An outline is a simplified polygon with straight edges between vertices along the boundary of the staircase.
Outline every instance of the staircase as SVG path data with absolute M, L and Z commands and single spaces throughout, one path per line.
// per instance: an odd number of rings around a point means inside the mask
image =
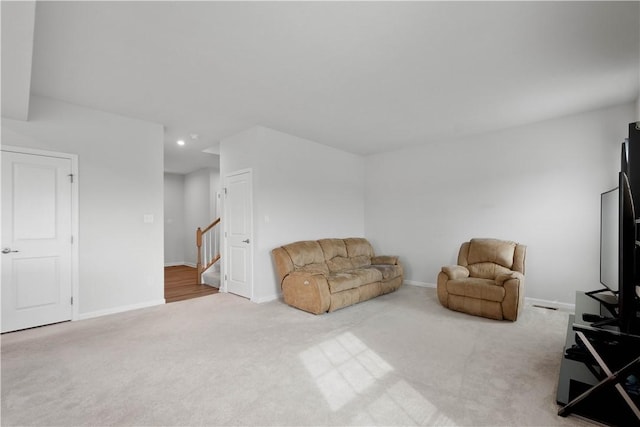
M 220 225 L 222 219 L 218 218 L 202 230 L 199 226 L 196 232 L 197 258 L 197 279 L 199 284 L 205 284 L 216 287 L 220 287 L 220 256 Z

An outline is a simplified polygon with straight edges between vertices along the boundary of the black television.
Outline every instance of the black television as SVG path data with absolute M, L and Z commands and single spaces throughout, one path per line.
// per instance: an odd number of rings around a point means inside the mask
M 601 194 L 600 231 L 600 283 L 615 295 L 618 291 L 619 279 L 619 208 L 620 202 L 619 197 L 619 186 Z
M 610 316 L 593 324 L 594 326 L 615 325 L 623 332 L 636 334 L 640 333 L 640 303 L 639 299 L 640 269 L 640 251 L 638 251 L 636 214 L 634 206 L 634 196 L 628 175 L 631 171 L 632 164 L 629 160 L 629 141 L 627 140 L 622 144 L 621 163 L 621 170 L 619 174 L 619 187 L 601 194 L 600 264 L 600 282 L 606 288 L 586 293 L 601 302 L 602 306 L 609 312 Z M 640 164 L 636 165 L 639 169 L 636 174 L 640 175 Z
M 638 297 L 637 292 L 638 275 L 636 271 L 638 266 L 636 264 L 637 257 L 636 242 L 637 237 L 636 224 L 636 217 L 630 184 L 626 173 L 621 171 L 619 175 L 620 192 L 619 197 L 620 202 L 619 223 L 619 280 L 617 296 L 618 302 L 618 325 L 621 331 L 629 333 L 637 332 Z

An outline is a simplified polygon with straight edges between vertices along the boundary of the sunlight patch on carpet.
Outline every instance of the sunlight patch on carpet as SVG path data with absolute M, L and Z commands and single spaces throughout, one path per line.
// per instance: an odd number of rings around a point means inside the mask
M 332 411 L 337 411 L 373 385 L 381 378 L 394 368 L 351 333 L 347 332 L 337 337 L 319 344 L 300 353 L 300 357 L 305 367 L 313 378 Z
M 369 425 L 423 425 L 446 426 L 456 426 L 457 424 L 451 419 L 438 410 L 436 406 L 426 399 L 416 390 L 404 380 L 400 380 L 392 386 L 385 390 L 383 394 L 373 402 L 367 406 L 366 412 L 359 414 L 357 418 L 353 420 L 354 424 L 361 423 Z

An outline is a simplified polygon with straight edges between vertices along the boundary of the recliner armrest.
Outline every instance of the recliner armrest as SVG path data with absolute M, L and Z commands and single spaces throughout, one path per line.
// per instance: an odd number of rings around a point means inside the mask
M 441 270 L 448 276 L 450 280 L 466 278 L 469 277 L 469 270 L 463 266 L 457 265 L 452 265 L 448 266 L 443 266 Z
M 393 265 L 397 265 L 398 263 L 398 256 L 375 256 L 371 258 L 371 264 L 376 265 L 386 264 Z
M 505 282 L 511 279 L 519 279 L 520 281 L 524 281 L 524 275 L 521 273 L 515 271 L 511 271 L 513 272 L 500 274 L 496 277 L 495 281 L 497 285 L 502 286 L 503 286 Z

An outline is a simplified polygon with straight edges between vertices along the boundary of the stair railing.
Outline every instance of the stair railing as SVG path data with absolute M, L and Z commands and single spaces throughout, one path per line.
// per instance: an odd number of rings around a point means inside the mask
M 197 256 L 197 276 L 200 283 L 202 283 L 202 274 L 220 259 L 220 238 L 219 227 L 215 227 L 222 221 L 218 218 L 202 230 L 199 226 L 196 232 Z

